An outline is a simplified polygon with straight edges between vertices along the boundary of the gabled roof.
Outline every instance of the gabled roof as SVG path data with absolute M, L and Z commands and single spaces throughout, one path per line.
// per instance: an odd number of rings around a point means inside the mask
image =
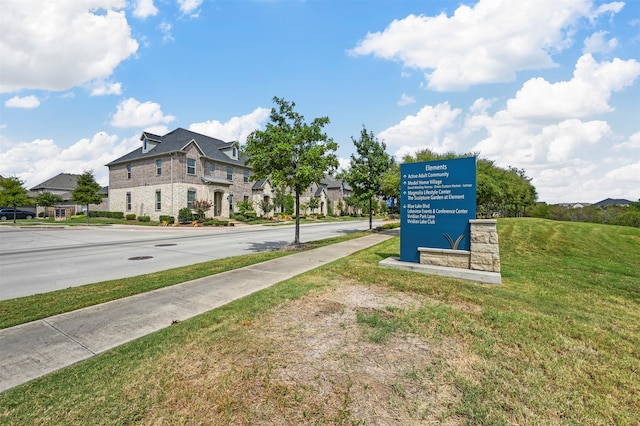
M 337 189 L 342 188 L 346 190 L 351 190 L 351 188 L 347 182 L 343 179 L 337 179 L 331 176 L 325 176 L 325 178 L 321 180 L 321 184 L 325 185 L 328 189 Z
M 76 174 L 61 173 L 56 176 L 49 179 L 35 186 L 30 189 L 31 191 L 44 190 L 71 191 L 76 188 L 77 184 L 77 179 L 81 176 Z
M 265 186 L 268 181 L 270 183 L 268 179 L 266 177 L 255 182 L 252 187 L 252 190 L 260 190 L 264 189 Z
M 630 200 L 622 199 L 614 199 L 608 198 L 593 204 L 595 206 L 599 207 L 618 206 L 622 206 L 629 205 L 632 203 Z
M 160 136 L 145 132 L 142 133 L 141 139 L 147 137 L 159 144 L 145 153 L 141 147 L 107 164 L 109 166 L 151 157 L 155 157 L 171 153 L 182 152 L 191 143 L 195 143 L 205 157 L 221 162 L 239 166 L 243 166 L 247 157 L 240 157 L 236 160 L 229 157 L 222 151 L 233 146 L 236 142 L 227 142 L 191 131 L 182 128 L 178 128 L 162 136 Z

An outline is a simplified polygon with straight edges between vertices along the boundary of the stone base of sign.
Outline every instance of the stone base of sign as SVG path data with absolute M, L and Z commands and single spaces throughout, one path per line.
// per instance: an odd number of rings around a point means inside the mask
M 407 270 L 432 275 L 454 278 L 482 283 L 493 284 L 501 284 L 501 273 L 450 267 L 422 264 L 411 262 L 407 262 L 401 261 L 397 258 L 390 257 L 380 262 L 380 266 Z
M 477 270 L 491 272 L 500 272 L 500 261 L 497 229 L 496 227 L 497 221 L 493 220 L 478 219 L 476 220 L 470 220 L 470 251 L 462 250 L 441 249 L 422 247 L 418 247 L 420 264 Z
M 391 258 L 382 261 L 380 265 L 394 267 L 443 276 L 465 279 L 473 281 L 495 284 L 501 283 L 499 250 L 497 228 L 497 220 L 475 219 L 469 221 L 470 227 L 470 251 L 422 247 L 418 247 L 419 257 L 419 263 L 409 262 L 404 262 Z
M 470 225 L 470 269 L 487 271 L 500 273 L 500 262 L 497 226 L 497 221 L 490 219 L 476 219 L 469 221 Z
M 461 250 L 440 249 L 419 247 L 418 249 L 419 253 L 420 264 L 451 267 L 456 268 L 470 269 L 470 265 L 471 251 Z

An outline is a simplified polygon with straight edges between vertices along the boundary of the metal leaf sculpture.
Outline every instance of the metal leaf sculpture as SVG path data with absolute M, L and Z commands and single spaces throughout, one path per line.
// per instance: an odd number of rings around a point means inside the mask
M 443 233 L 444 236 L 448 241 L 452 249 L 453 250 L 457 250 L 460 243 L 464 238 L 465 235 L 463 234 L 458 237 L 455 241 L 454 243 L 453 239 L 446 233 Z

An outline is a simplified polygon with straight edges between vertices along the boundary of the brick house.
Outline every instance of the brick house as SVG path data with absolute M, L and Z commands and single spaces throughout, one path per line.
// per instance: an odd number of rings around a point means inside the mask
M 179 210 L 185 207 L 191 208 L 194 200 L 207 200 L 213 204 L 213 208 L 208 212 L 208 216 L 219 217 L 228 217 L 234 212 L 237 201 L 256 198 L 266 191 L 254 191 L 250 179 L 252 172 L 250 167 L 244 165 L 245 158 L 240 156 L 237 142 L 226 142 L 181 128 L 179 128 L 163 136 L 143 132 L 140 138 L 141 147 L 107 164 L 109 171 L 109 190 L 110 210 L 139 215 L 147 215 L 158 221 L 161 214 L 177 217 Z
M 143 132 L 140 138 L 141 147 L 107 164 L 109 171 L 109 210 L 133 214 L 150 216 L 153 220 L 159 220 L 160 215 L 177 217 L 179 210 L 185 207 L 192 208 L 193 200 L 208 200 L 214 207 L 206 214 L 210 217 L 230 217 L 237 209 L 237 202 L 250 199 L 257 214 L 262 215 L 261 202 L 272 204 L 275 190 L 267 178 L 252 183 L 250 178 L 253 174 L 251 167 L 245 164 L 246 157 L 240 156 L 238 142 L 227 142 L 184 129 L 178 128 L 163 136 Z M 308 204 L 311 197 L 317 197 L 320 205 L 313 213 L 327 214 L 328 202 L 334 204 L 350 195 L 350 190 L 344 181 L 328 177 L 319 184 L 313 183 L 300 197 L 301 204 Z M 274 215 L 272 210 L 267 216 Z

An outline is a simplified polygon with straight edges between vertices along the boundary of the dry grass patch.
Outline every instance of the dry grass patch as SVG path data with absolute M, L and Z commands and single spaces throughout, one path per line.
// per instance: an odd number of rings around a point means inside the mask
M 182 352 L 170 354 L 159 362 L 158 368 L 168 380 L 163 385 L 162 403 L 145 422 L 151 424 L 212 422 L 216 424 L 416 424 L 459 424 L 463 421 L 451 411 L 462 396 L 452 377 L 457 374 L 473 376 L 478 359 L 453 339 L 433 342 L 400 331 L 392 333 L 383 343 L 372 342 L 368 333 L 370 325 L 358 321 L 358 313 L 381 313 L 389 322 L 423 303 L 411 295 L 377 287 L 343 284 L 282 305 L 258 320 L 239 322 L 229 334 L 234 336 L 233 341 L 201 343 L 186 346 Z M 141 389 L 133 389 L 133 394 L 138 394 Z

